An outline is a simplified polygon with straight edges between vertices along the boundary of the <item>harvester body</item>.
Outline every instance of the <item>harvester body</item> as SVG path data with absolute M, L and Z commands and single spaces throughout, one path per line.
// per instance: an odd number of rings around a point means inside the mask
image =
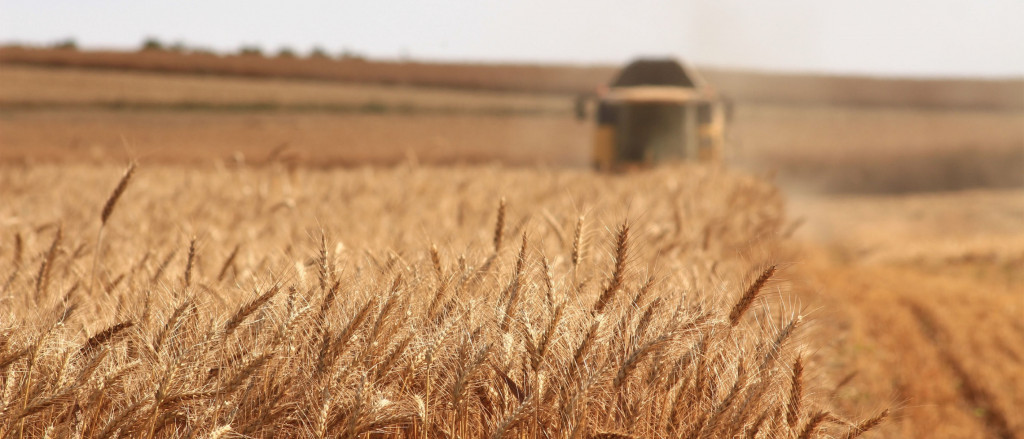
M 597 93 L 596 124 L 594 135 L 593 158 L 596 167 L 605 170 L 681 160 L 714 161 L 720 158 L 723 144 L 726 106 L 714 90 L 690 69 L 673 60 L 637 60 L 623 69 L 609 88 Z

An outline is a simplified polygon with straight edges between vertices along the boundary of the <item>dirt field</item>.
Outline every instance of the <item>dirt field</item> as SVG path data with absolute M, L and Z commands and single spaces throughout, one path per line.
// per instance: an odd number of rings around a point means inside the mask
M 0 262 L 22 254 L 29 263 L 9 286 L 38 295 L 38 271 L 59 221 L 66 226 L 52 298 L 87 276 L 99 208 L 118 171 L 110 164 L 138 160 L 141 179 L 120 213 L 147 232 L 137 235 L 112 227 L 108 269 L 100 274 L 110 292 L 123 297 L 128 285 L 148 285 L 162 271 L 185 272 L 188 235 L 202 234 L 196 277 L 226 298 L 207 304 L 201 316 L 218 318 L 248 296 L 215 276 L 237 242 L 261 242 L 241 253 L 232 276 L 249 276 L 274 266 L 277 274 L 301 266 L 307 277 L 293 283 L 299 291 L 314 283 L 315 221 L 329 217 L 341 245 L 332 251 L 369 255 L 346 262 L 351 274 L 391 259 L 414 258 L 416 288 L 427 289 L 430 243 L 440 245 L 445 267 L 455 267 L 458 254 L 484 258 L 479 242 L 489 242 L 497 193 L 510 194 L 514 210 L 508 225 L 517 231 L 530 223 L 534 242 L 550 256 L 556 273 L 565 273 L 571 238 L 576 209 L 592 209 L 594 234 L 612 234 L 626 207 L 641 217 L 641 265 L 683 264 L 689 280 L 673 278 L 671 285 L 689 291 L 700 278 L 702 295 L 732 287 L 766 254 L 785 268 L 766 300 L 776 313 L 798 308 L 808 315 L 799 341 L 807 357 L 809 397 L 845 419 L 864 419 L 889 406 L 892 416 L 869 437 L 1023 437 L 1024 420 L 1015 408 L 1024 406 L 1024 277 L 1024 173 L 1024 112 L 991 109 L 834 106 L 741 102 L 735 107 L 728 163 L 775 179 L 785 191 L 777 213 L 774 189 L 756 193 L 764 200 L 722 194 L 738 181 L 705 167 L 663 169 L 624 176 L 597 175 L 587 171 L 591 126 L 571 118 L 569 99 L 519 93 L 473 93 L 417 87 L 362 86 L 276 79 L 235 79 L 0 66 L 0 105 L 0 191 L 8 201 L 0 219 Z M 533 335 L 547 316 L 540 306 L 521 315 Z M 60 336 L 63 344 L 103 329 L 99 323 Z M 402 421 L 423 429 L 407 393 Z M 603 407 L 593 409 L 610 416 L 589 424 L 597 432 L 618 425 Z M 755 225 L 768 221 L 781 238 L 766 241 Z M 523 402 L 504 392 L 502 414 L 509 415 Z M 157 336 L 158 325 L 146 322 L 131 338 Z M 205 433 L 226 420 L 216 413 L 198 424 Z M 548 417 L 522 432 L 555 427 L 556 415 Z M 842 422 L 832 422 L 823 433 L 846 437 Z M 144 259 L 149 234 L 163 247 Z M 592 247 L 602 262 L 611 264 L 612 250 Z M 114 304 L 87 311 L 112 319 Z M 358 213 L 374 218 L 398 215 L 390 220 L 359 222 Z M 491 369 L 479 379 L 508 382 Z M 27 333 L 19 333 L 15 346 L 31 346 Z M 140 359 L 166 368 L 171 358 Z M 514 259 L 509 249 L 502 273 L 510 272 Z M 271 315 L 286 315 L 284 302 L 275 304 Z M 358 277 L 369 290 L 381 279 Z M 313 437 L 303 422 L 286 424 Z M 347 419 L 340 401 L 331 416 Z M 213 190 L 226 186 L 238 187 L 239 195 Z M 332 165 L 355 166 L 359 169 L 320 169 Z M 481 168 L 447 165 L 486 162 Z M 40 395 L 58 396 L 56 384 Z M 103 367 L 113 373 L 123 358 Z M 357 312 L 348 304 L 339 318 Z M 158 311 L 165 318 L 177 303 Z M 263 386 L 284 386 L 266 377 Z M 295 400 L 303 408 L 321 403 Z

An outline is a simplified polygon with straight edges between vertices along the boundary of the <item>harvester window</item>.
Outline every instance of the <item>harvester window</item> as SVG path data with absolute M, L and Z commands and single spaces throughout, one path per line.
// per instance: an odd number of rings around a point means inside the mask
M 618 122 L 618 107 L 612 104 L 604 102 L 598 104 L 597 117 L 597 122 L 600 124 L 612 125 Z

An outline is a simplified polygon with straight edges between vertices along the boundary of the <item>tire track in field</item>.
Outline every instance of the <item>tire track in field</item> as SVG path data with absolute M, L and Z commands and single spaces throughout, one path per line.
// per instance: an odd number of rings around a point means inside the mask
M 936 349 L 942 362 L 961 384 L 958 388 L 961 397 L 969 406 L 981 409 L 983 416 L 983 425 L 989 432 L 992 437 L 1003 439 L 1016 439 L 1017 435 L 1013 431 L 1005 414 L 999 409 L 992 394 L 968 372 L 959 358 L 955 355 L 950 346 L 950 339 L 944 326 L 938 322 L 934 315 L 921 304 L 909 298 L 903 298 L 902 302 L 909 310 L 916 320 L 925 338 L 929 340 Z

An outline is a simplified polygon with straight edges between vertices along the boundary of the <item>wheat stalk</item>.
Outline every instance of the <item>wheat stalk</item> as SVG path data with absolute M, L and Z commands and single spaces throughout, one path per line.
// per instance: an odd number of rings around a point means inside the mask
M 762 271 L 762 272 L 748 288 L 737 303 L 733 307 L 729 315 L 729 321 L 732 326 L 736 326 L 743 315 L 750 307 L 759 293 L 767 282 L 774 274 L 776 270 L 776 266 L 772 265 Z
M 792 377 L 790 394 L 788 403 L 786 406 L 786 417 L 787 423 L 790 427 L 794 427 L 799 419 L 801 402 L 803 390 L 802 375 L 803 377 L 803 366 L 802 357 L 798 356 L 794 363 L 792 370 L 793 375 Z
M 493 241 L 495 254 L 499 252 L 502 246 L 505 223 L 506 207 L 506 201 L 503 196 L 499 201 L 499 205 L 497 211 L 495 228 Z
M 798 439 L 810 439 L 820 425 L 832 415 L 827 411 L 820 411 L 811 417 L 802 429 Z
M 606 284 L 605 288 L 593 307 L 594 314 L 601 314 L 615 293 L 622 287 L 624 280 L 627 263 L 630 225 L 627 219 L 620 225 L 616 234 L 614 261 L 612 273 Z
M 49 282 L 51 273 L 59 246 L 63 237 L 63 226 L 59 225 L 53 240 L 41 264 L 37 274 L 35 296 L 36 303 L 40 302 L 44 293 L 46 292 Z
M 93 265 L 89 291 L 90 295 L 95 289 L 95 285 L 99 260 L 102 254 L 103 234 L 105 228 L 117 204 L 127 187 L 135 171 L 136 166 L 134 162 L 131 162 L 119 181 L 105 202 L 100 214 L 101 223 L 97 235 L 96 248 L 94 252 Z
M 196 239 L 194 236 L 190 241 L 187 257 L 185 270 L 184 275 L 184 287 L 187 288 L 191 286 L 192 274 L 194 264 L 196 255 Z
M 885 409 L 881 413 L 858 424 L 847 433 L 846 439 L 854 439 L 866 432 L 875 428 L 883 422 L 889 415 L 889 410 Z

